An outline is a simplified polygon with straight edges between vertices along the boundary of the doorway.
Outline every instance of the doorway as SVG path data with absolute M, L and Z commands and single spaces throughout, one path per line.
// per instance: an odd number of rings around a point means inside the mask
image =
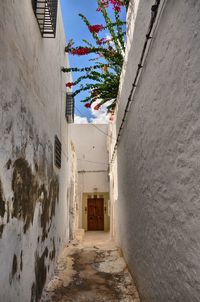
M 87 199 L 88 219 L 87 218 L 88 226 L 88 231 L 91 231 L 104 230 L 104 198 L 99 198 L 95 197 L 93 198 L 89 198 Z

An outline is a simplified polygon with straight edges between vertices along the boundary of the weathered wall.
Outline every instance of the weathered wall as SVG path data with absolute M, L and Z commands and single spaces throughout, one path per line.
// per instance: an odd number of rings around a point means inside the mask
M 200 293 L 200 205 L 199 201 L 200 191 L 199 155 L 200 145 L 200 124 L 199 120 L 200 108 L 199 96 L 200 92 L 200 58 L 199 54 L 200 44 L 200 2 L 196 0 L 167 0 L 151 45 L 128 117 L 117 152 L 119 185 L 118 193 L 120 241 L 125 257 L 136 280 L 143 301 L 164 302 L 178 302 L 199 301 Z M 150 8 L 154 1 L 141 0 L 133 1 L 137 12 L 136 18 L 132 14 L 132 33 L 129 37 L 125 68 L 122 80 L 117 126 L 119 128 L 124 107 L 128 97 L 135 74 L 136 68 L 150 17 Z
M 69 210 L 69 236 L 70 240 L 75 238 L 75 235 L 79 225 L 79 214 L 78 193 L 78 178 L 77 163 L 77 159 L 76 155 L 75 148 L 71 140 L 69 140 L 68 155 L 68 163 L 69 161 L 68 168 L 68 190 Z
M 16 1 L 9 0 L 0 2 L 0 121 L 1 125 L 0 130 L 0 264 L 0 301 L 8 302 L 37 301 L 40 297 L 44 284 L 54 269 L 54 260 L 58 255 L 60 248 L 68 238 L 69 231 L 68 226 L 67 183 L 67 125 L 64 117 L 65 107 L 65 95 L 63 89 L 65 80 L 61 73 L 61 68 L 66 62 L 64 55 L 65 40 L 60 10 L 58 12 L 57 34 L 56 39 L 42 39 L 40 34 L 38 25 L 32 9 L 31 2 L 26 0 Z M 53 164 L 54 138 L 56 134 L 61 141 L 63 150 L 62 159 L 62 167 L 59 171 Z

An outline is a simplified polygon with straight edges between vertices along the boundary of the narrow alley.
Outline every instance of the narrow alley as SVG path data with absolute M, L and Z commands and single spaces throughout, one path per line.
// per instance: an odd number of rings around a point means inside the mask
M 0 0 L 0 302 L 200 302 L 200 0 Z
M 101 302 L 105 301 L 114 302 L 140 302 L 137 290 L 132 279 L 125 262 L 119 250 L 111 239 L 109 233 L 93 231 L 95 232 L 87 232 L 82 242 L 75 240 L 68 245 L 66 245 L 62 252 L 57 264 L 56 273 L 45 289 L 42 297 L 41 302 L 95 302 Z

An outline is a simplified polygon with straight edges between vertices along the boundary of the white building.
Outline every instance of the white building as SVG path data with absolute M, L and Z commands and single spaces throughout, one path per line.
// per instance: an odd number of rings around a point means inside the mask
M 8 302 L 13 301 L 17 302 L 38 301 L 45 283 L 51 275 L 54 269 L 55 261 L 61 248 L 69 240 L 69 203 L 67 197 L 71 179 L 68 163 L 68 125 L 65 117 L 66 103 L 66 93 L 65 88 L 66 76 L 61 72 L 61 68 L 67 65 L 67 59 L 64 53 L 65 37 L 61 15 L 60 4 L 58 0 L 57 24 L 52 24 L 52 28 L 46 27 L 53 39 L 44 39 L 43 28 L 39 19 L 44 17 L 36 13 L 43 11 L 34 8 L 39 1 L 9 1 L 0 2 L 0 121 L 1 125 L 0 130 L 0 286 L 0 301 Z M 52 10 L 51 14 L 56 12 L 56 7 L 51 7 L 51 5 L 57 4 L 57 0 L 47 3 L 45 15 L 48 19 L 48 10 Z
M 79 215 L 79 227 L 88 230 L 103 230 L 108 231 L 110 226 L 109 197 L 108 159 L 107 141 L 108 135 L 108 125 L 96 124 L 74 124 L 70 126 L 70 137 L 73 142 L 77 156 L 78 177 Z
M 200 104 L 199 100 L 200 90 L 199 72 L 200 68 L 200 1 L 185 1 L 179 0 L 173 1 L 138 0 L 131 1 L 127 18 L 128 24 L 127 43 L 124 67 L 121 79 L 116 122 L 116 131 L 113 135 L 119 139 L 112 164 L 110 169 L 111 181 L 115 196 L 111 193 L 111 198 L 113 210 L 116 215 L 113 232 L 116 236 L 130 270 L 136 282 L 142 301 L 167 302 L 198 302 L 200 295 L 200 205 L 199 201 L 200 191 L 199 155 L 200 143 L 199 137 L 200 129 Z M 152 19 L 155 21 L 150 34 L 148 34 Z M 112 157 L 114 146 L 111 146 L 110 161 Z

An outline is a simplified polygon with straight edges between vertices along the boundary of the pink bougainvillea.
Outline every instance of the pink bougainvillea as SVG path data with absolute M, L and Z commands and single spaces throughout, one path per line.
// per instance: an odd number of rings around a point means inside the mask
M 62 72 L 78 72 L 77 81 L 65 83 L 67 88 L 75 87 L 73 93 L 73 97 L 83 92 L 84 92 L 81 102 L 83 102 L 86 109 L 99 110 L 106 105 L 108 114 L 114 112 L 120 80 L 120 76 L 123 64 L 125 48 L 125 34 L 126 36 L 125 26 L 126 22 L 124 12 L 128 7 L 129 0 L 96 0 L 96 2 L 102 18 L 102 22 L 94 21 L 91 23 L 83 14 L 79 14 L 86 26 L 93 39 L 93 42 L 83 39 L 84 44 L 76 45 L 71 38 L 65 47 L 65 51 L 71 55 L 83 56 L 87 54 L 88 61 L 93 61 L 84 67 L 81 66 L 69 68 L 62 68 Z M 120 9 L 123 9 L 123 14 L 119 13 Z M 86 91 L 89 95 L 84 95 Z M 109 120 L 113 120 L 111 116 Z
M 67 84 L 66 82 L 66 87 L 70 88 L 75 84 L 72 82 L 68 82 Z
M 86 47 L 80 47 L 78 48 L 72 48 L 71 50 L 71 54 L 74 55 L 84 55 L 89 53 L 89 49 Z
M 120 12 L 122 6 L 125 6 L 125 1 L 123 0 L 101 0 L 98 9 L 97 7 L 97 11 L 101 11 L 101 8 L 107 8 L 109 4 L 111 4 L 114 11 Z
M 98 39 L 96 43 L 99 45 L 102 45 L 112 41 L 112 38 L 100 38 L 102 39 Z
M 90 32 L 94 33 L 98 33 L 99 31 L 103 30 L 104 26 L 103 28 L 103 25 L 97 24 L 95 25 L 89 25 L 88 27 L 90 31 Z
M 109 1 L 107 0 L 101 0 L 100 6 L 97 8 L 97 11 L 101 11 L 101 6 L 103 8 L 107 8 L 109 4 Z
M 86 103 L 84 106 L 87 108 L 91 108 L 91 104 L 90 103 Z

